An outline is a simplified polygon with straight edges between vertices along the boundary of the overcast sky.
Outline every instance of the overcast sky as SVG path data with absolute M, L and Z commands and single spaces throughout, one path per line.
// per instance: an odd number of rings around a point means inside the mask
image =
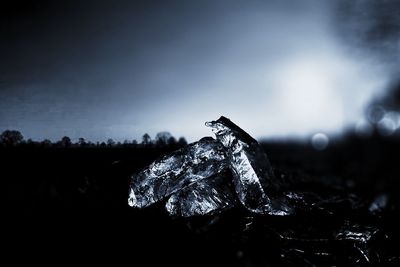
M 0 4 L 0 118 L 0 129 L 19 129 L 26 138 L 58 140 L 65 135 L 75 138 L 82 137 L 93 141 L 104 140 L 110 137 L 119 140 L 140 138 L 146 131 L 153 137 L 159 131 L 169 131 L 177 137 L 185 136 L 190 142 L 210 133 L 203 123 L 224 114 L 256 137 L 303 137 L 315 132 L 338 133 L 363 118 L 365 108 L 375 96 L 383 94 L 398 65 L 399 40 L 393 32 L 386 33 L 391 38 L 379 38 L 380 28 L 375 38 L 365 38 L 378 20 L 393 19 L 398 4 L 377 11 L 389 16 L 370 16 L 367 12 L 373 12 L 369 1 L 354 1 L 351 6 L 340 1 L 296 1 L 92 1 L 11 1 Z M 377 39 L 386 41 L 384 48 L 380 47 Z M 399 25 L 397 19 L 394 22 L 394 33 Z M 377 50 L 388 52 L 384 56 Z M 381 1 L 385 5 L 393 1 Z

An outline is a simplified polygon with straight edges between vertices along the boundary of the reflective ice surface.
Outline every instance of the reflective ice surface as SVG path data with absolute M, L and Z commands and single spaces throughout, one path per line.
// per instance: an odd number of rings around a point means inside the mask
M 263 149 L 256 140 L 228 119 L 224 117 L 221 117 L 216 121 L 207 122 L 206 125 L 211 127 L 217 138 L 221 142 L 225 148 L 227 153 L 230 168 L 232 172 L 236 192 L 242 204 L 248 209 L 253 212 L 258 213 L 274 215 L 287 215 L 293 212 L 288 206 L 283 198 L 276 200 L 279 194 L 280 182 L 274 175 L 273 171 L 266 154 Z
M 222 145 L 211 137 L 206 137 L 188 146 L 163 157 L 154 162 L 149 166 L 132 177 L 128 204 L 133 207 L 143 208 L 161 200 L 184 187 L 192 183 L 211 176 L 227 168 L 225 151 Z
M 203 138 L 199 141 L 159 159 L 137 174 L 132 177 L 128 202 L 130 206 L 141 208 L 146 207 L 171 195 L 166 207 L 170 214 L 183 216 L 204 215 L 223 210 L 233 205 L 236 195 L 242 205 L 251 212 L 272 215 L 290 215 L 294 211 L 289 207 L 286 196 L 280 192 L 280 181 L 275 177 L 267 156 L 257 141 L 224 116 L 215 121 L 206 123 L 216 135 L 217 140 L 210 137 Z M 227 185 L 233 183 L 235 189 L 230 189 Z M 222 177 L 219 173 L 226 173 Z
M 241 244 L 237 259 L 245 261 L 255 254 L 257 259 L 267 254 L 266 259 L 286 263 L 271 266 L 376 266 L 386 262 L 396 267 L 400 261 L 400 257 L 391 248 L 398 237 L 383 227 L 391 221 L 383 218 L 385 214 L 394 208 L 389 195 L 382 193 L 367 201 L 350 190 L 351 180 L 347 183 L 329 176 L 310 176 L 300 172 L 283 172 L 277 168 L 275 176 L 264 149 L 247 133 L 225 117 L 206 123 L 216 135 L 216 139 L 209 137 L 201 140 L 156 161 L 132 178 L 129 205 L 136 207 L 145 207 L 166 198 L 165 208 L 171 216 L 182 217 L 203 216 L 205 217 L 182 220 L 191 229 L 217 233 L 234 230 L 233 241 Z M 228 212 L 221 212 L 236 206 L 243 206 L 245 209 L 236 208 Z M 262 247 L 258 246 L 260 240 L 264 242 Z
M 236 201 L 230 183 L 231 178 L 229 173 L 223 172 L 225 173 L 219 173 L 208 179 L 204 179 L 192 184 L 173 194 L 167 202 L 166 207 L 167 211 L 172 215 L 186 217 L 204 215 L 208 215 L 225 210 L 232 207 Z

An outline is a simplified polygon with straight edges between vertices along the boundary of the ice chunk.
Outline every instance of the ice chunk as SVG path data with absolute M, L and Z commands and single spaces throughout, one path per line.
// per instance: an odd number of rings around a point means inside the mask
M 156 161 L 148 167 L 132 177 L 129 200 L 129 206 L 143 208 L 173 194 L 167 204 L 167 209 L 172 214 L 179 214 L 183 216 L 202 215 L 230 206 L 229 202 L 232 198 L 232 194 L 235 190 L 241 203 L 249 210 L 256 213 L 275 215 L 285 215 L 292 214 L 292 209 L 288 206 L 287 197 L 280 192 L 280 181 L 274 175 L 267 157 L 261 146 L 248 134 L 225 117 L 205 124 L 212 127 L 218 140 L 208 137 L 203 139 Z M 229 191 L 228 185 L 230 181 L 222 178 L 218 174 L 229 168 L 233 174 L 229 177 L 233 178 L 234 190 Z
M 206 179 L 203 179 L 184 188 L 173 194 L 166 203 L 166 208 L 170 215 L 186 217 L 194 216 L 209 215 L 221 212 L 234 206 L 235 202 L 235 197 L 233 194 L 234 190 L 232 189 L 231 178 L 231 173 L 223 172 Z
M 369 212 L 372 214 L 376 215 L 382 213 L 386 208 L 388 204 L 388 199 L 389 201 L 388 195 L 384 194 L 379 194 L 370 205 L 369 208 Z
M 235 189 L 241 203 L 249 210 L 256 213 L 275 215 L 288 215 L 293 212 L 288 206 L 283 198 L 278 199 L 277 195 L 279 191 L 280 181 L 274 175 L 267 156 L 262 148 L 255 139 L 228 119 L 222 116 L 216 121 L 207 122 L 205 125 L 211 127 L 217 138 L 225 147 L 232 172 Z
M 346 222 L 344 226 L 336 234 L 334 239 L 345 242 L 350 242 L 358 253 L 358 257 L 354 257 L 356 262 L 362 262 L 361 259 L 366 263 L 371 263 L 373 259 L 374 254 L 378 257 L 378 261 L 380 256 L 375 253 L 371 253 L 373 240 L 378 239 L 378 236 L 382 234 L 381 230 L 377 227 L 365 225 L 351 224 L 350 222 Z
M 190 184 L 218 173 L 227 168 L 225 150 L 221 143 L 210 137 L 205 137 L 200 140 L 157 160 L 140 172 L 132 177 L 128 202 L 129 206 L 142 208 L 150 205 L 170 195 L 180 189 Z
M 364 226 L 356 225 L 358 224 L 353 225 L 349 225 L 349 222 L 344 228 L 337 232 L 335 238 L 338 240 L 349 240 L 360 243 L 365 244 L 367 244 L 379 231 L 379 229 L 372 227 Z

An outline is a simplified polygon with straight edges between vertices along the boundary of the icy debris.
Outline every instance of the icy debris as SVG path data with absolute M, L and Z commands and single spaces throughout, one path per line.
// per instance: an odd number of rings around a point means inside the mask
M 348 223 L 336 234 L 335 238 L 338 240 L 348 240 L 353 241 L 364 244 L 367 244 L 379 231 L 377 228 L 365 226 L 361 226 L 356 224 L 354 225 L 350 225 L 352 224 Z
M 379 257 L 376 253 L 372 253 L 372 245 L 374 240 L 379 238 L 376 236 L 382 235 L 381 231 L 377 228 L 372 226 L 353 224 L 347 222 L 338 232 L 335 236 L 336 240 L 344 242 L 349 242 L 353 247 L 358 254 L 359 255 L 354 256 L 354 261 L 358 263 L 363 262 L 369 264 L 373 262 L 379 263 Z
M 220 212 L 233 207 L 235 201 L 235 197 L 232 192 L 230 179 L 231 178 L 229 173 L 223 172 L 225 173 L 219 173 L 208 179 L 204 179 L 192 184 L 173 194 L 166 203 L 166 208 L 170 215 L 186 217 L 194 216 L 207 215 Z
M 370 205 L 369 208 L 369 212 L 372 214 L 376 215 L 383 212 L 387 207 L 388 203 L 388 195 L 384 194 L 379 194 Z
M 275 177 L 266 154 L 261 146 L 251 136 L 228 119 L 222 116 L 216 121 L 207 122 L 206 126 L 211 127 L 217 138 L 225 147 L 229 163 L 233 176 L 233 182 L 240 201 L 248 209 L 253 212 L 257 213 L 275 215 L 287 215 L 293 213 L 283 198 L 278 201 L 276 197 L 279 195 L 280 181 Z
M 137 174 L 132 176 L 128 204 L 133 207 L 143 208 L 161 200 L 188 185 L 205 178 L 209 177 L 226 169 L 227 167 L 225 151 L 222 145 L 211 137 L 205 137 L 197 142 L 189 145 L 157 160 L 149 166 Z
M 133 207 L 144 208 L 171 195 L 166 207 L 170 214 L 183 216 L 204 215 L 223 210 L 230 207 L 234 204 L 236 196 L 246 209 L 254 213 L 283 216 L 294 213 L 287 203 L 287 197 L 281 194 L 280 189 L 281 181 L 274 176 L 271 166 L 265 153 L 257 141 L 224 116 L 215 121 L 206 123 L 207 126 L 211 127 L 216 135 L 217 140 L 210 137 L 203 138 L 199 141 L 159 159 L 137 174 L 132 177 L 128 204 Z M 233 181 L 234 189 L 227 186 Z M 220 175 L 228 171 L 229 175 Z

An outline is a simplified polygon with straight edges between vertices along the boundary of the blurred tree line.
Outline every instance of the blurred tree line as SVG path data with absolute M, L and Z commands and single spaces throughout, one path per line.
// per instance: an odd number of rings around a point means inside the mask
M 177 147 L 184 146 L 188 143 L 184 137 L 177 139 L 168 132 L 161 132 L 156 135 L 154 139 L 147 133 L 144 134 L 139 143 L 136 139 L 130 140 L 127 139 L 122 142 L 118 141 L 118 142 L 111 138 L 107 139 L 107 141 L 99 142 L 92 142 L 83 138 L 78 138 L 74 143 L 71 138 L 67 136 L 62 137 L 59 141 L 53 142 L 49 139 L 45 139 L 41 141 L 35 141 L 31 139 L 25 139 L 22 133 L 17 130 L 4 130 L 0 136 L 0 146 L 5 147 L 25 146 L 40 147 L 49 147 L 70 148 L 74 147 L 89 148 L 94 148 L 98 147 L 102 148 L 109 147 L 132 147 L 130 148 L 139 147 Z

